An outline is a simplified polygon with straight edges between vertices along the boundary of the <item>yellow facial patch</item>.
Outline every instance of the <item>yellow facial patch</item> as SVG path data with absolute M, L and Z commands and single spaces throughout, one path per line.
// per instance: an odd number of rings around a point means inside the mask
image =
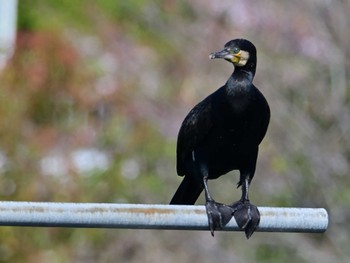
M 249 58 L 249 52 L 241 50 L 237 54 L 233 54 L 232 58 L 231 59 L 232 63 L 236 66 L 242 66 L 246 65 L 247 62 Z

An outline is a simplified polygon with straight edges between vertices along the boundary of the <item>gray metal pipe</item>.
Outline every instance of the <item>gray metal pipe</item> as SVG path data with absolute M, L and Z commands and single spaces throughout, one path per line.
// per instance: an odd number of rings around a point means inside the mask
M 153 204 L 76 203 L 32 202 L 8 202 L 4 201 L 0 203 L 0 226 L 24 226 L 47 227 L 73 227 L 96 228 L 118 228 L 141 229 L 167 229 L 190 230 L 208 230 L 208 222 L 204 206 L 157 205 Z M 328 224 L 328 215 L 326 210 L 322 208 L 290 208 L 268 207 L 259 207 L 261 218 L 260 224 L 257 231 L 264 232 L 305 232 L 320 233 L 326 231 Z M 230 231 L 240 231 L 234 219 L 232 219 L 223 230 Z

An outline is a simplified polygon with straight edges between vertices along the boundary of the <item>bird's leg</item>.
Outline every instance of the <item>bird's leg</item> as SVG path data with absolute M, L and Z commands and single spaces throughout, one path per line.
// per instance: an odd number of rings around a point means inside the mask
M 208 176 L 204 176 L 203 180 L 204 188 L 205 193 L 206 205 L 205 205 L 208 218 L 208 222 L 210 231 L 212 236 L 214 236 L 214 231 L 217 229 L 222 229 L 231 219 L 233 215 L 233 209 L 229 206 L 227 206 L 223 204 L 215 202 L 213 198 L 212 198 L 208 188 Z
M 247 239 L 253 234 L 259 224 L 260 220 L 260 214 L 258 208 L 254 205 L 250 203 L 249 198 L 249 179 L 247 175 L 242 182 L 242 196 L 240 200 L 232 204 L 231 207 L 234 210 L 233 215 L 240 229 L 244 230 L 246 235 Z

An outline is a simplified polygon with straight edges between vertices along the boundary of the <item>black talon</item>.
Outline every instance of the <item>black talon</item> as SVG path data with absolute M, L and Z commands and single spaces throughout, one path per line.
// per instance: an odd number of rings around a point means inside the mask
M 249 202 L 250 201 L 241 201 L 241 200 L 229 206 L 234 210 L 233 215 L 240 229 L 244 230 L 247 238 L 248 240 L 255 231 L 259 224 L 260 220 L 260 213 L 257 207 Z
M 209 228 L 212 236 L 214 236 L 214 231 L 218 229 L 222 229 L 231 219 L 233 216 L 233 210 L 231 207 L 224 205 L 220 203 L 216 203 L 215 201 L 211 200 L 206 202 L 206 212 L 207 212 Z
M 233 215 L 233 211 L 232 208 L 223 204 L 215 202 L 211 196 L 211 195 L 208 188 L 208 176 L 204 176 L 203 183 L 205 193 L 206 205 L 206 210 L 208 218 L 209 229 L 211 233 L 212 236 L 214 236 L 214 231 L 217 229 L 222 229 L 231 219 Z M 204 173 L 207 169 L 203 169 Z
M 258 208 L 254 205 L 250 203 L 248 195 L 249 189 L 249 184 L 250 182 L 249 175 L 242 173 L 241 178 L 238 184 L 242 187 L 242 196 L 240 200 L 234 203 L 230 207 L 234 210 L 233 215 L 240 229 L 244 230 L 247 238 L 248 240 L 254 232 L 258 226 L 260 221 L 260 214 Z

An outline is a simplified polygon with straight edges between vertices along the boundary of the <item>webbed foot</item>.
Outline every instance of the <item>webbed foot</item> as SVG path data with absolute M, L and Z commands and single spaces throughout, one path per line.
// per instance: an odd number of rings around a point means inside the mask
M 212 236 L 214 236 L 214 231 L 217 229 L 221 229 L 230 221 L 233 216 L 234 210 L 229 206 L 219 203 L 218 203 L 213 200 L 206 202 L 206 210 L 208 218 L 209 228 Z
M 233 215 L 240 229 L 244 230 L 247 238 L 248 240 L 254 232 L 258 226 L 260 221 L 260 214 L 258 209 L 255 205 L 251 204 L 248 200 L 244 201 L 245 200 L 241 200 L 236 202 L 229 206 L 235 211 L 233 211 Z

